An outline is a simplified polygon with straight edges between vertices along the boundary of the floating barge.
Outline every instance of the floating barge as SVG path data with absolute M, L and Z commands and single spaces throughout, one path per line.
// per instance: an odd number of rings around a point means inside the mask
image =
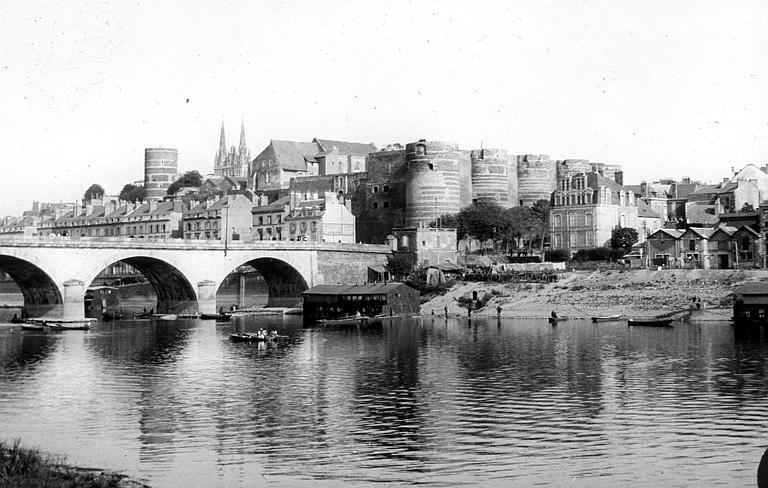
M 303 312 L 305 324 L 356 317 L 358 313 L 363 317 L 410 315 L 419 313 L 420 303 L 420 292 L 403 283 L 393 282 L 378 282 L 372 283 L 349 285 L 319 285 L 303 292 Z
M 733 319 L 734 326 L 747 327 L 763 326 L 768 325 L 768 283 L 762 282 L 753 282 L 740 286 L 733 291 L 734 297 Z

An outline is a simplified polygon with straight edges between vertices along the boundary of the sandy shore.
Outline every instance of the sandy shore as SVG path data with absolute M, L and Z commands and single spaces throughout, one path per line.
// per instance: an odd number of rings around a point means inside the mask
M 496 307 L 501 304 L 503 317 L 547 317 L 553 309 L 561 316 L 582 317 L 622 314 L 628 316 L 647 316 L 691 307 L 693 296 L 700 298 L 702 309 L 729 315 L 732 304 L 732 292 L 735 287 L 749 281 L 768 280 L 768 270 L 665 270 L 659 271 L 641 270 L 611 271 L 576 271 L 563 273 L 556 283 L 520 283 L 458 282 L 444 295 L 435 298 L 421 305 L 421 313 L 427 315 L 433 313 L 442 315 L 446 306 L 450 314 L 466 315 L 467 310 L 459 305 L 458 298 L 462 296 L 471 297 L 473 291 L 477 291 L 479 298 L 486 294 L 493 295 L 483 308 L 473 311 L 473 315 L 496 315 Z

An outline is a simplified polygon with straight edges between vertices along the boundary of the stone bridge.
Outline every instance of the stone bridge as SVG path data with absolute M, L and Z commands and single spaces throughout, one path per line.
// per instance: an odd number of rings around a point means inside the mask
M 217 309 L 216 292 L 226 276 L 240 266 L 249 265 L 256 269 L 266 281 L 269 293 L 268 306 L 292 306 L 300 302 L 301 291 L 318 284 L 366 282 L 369 267 L 385 265 L 391 249 L 382 245 L 273 241 L 224 244 L 218 241 L 121 239 L 117 238 L 18 237 L 0 239 L 0 270 L 9 274 L 21 290 L 29 317 L 83 318 L 86 289 L 105 268 L 119 261 L 125 262 L 140 271 L 152 285 L 158 297 L 158 311 L 215 313 Z

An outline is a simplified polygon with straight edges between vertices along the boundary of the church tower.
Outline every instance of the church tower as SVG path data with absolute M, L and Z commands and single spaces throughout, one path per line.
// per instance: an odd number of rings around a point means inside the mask
M 222 121 L 220 136 L 220 140 L 219 147 L 214 160 L 214 175 L 223 175 L 223 169 L 226 165 L 227 151 L 225 135 L 224 122 Z
M 233 145 L 229 150 L 227 148 L 225 134 L 224 123 L 222 122 L 219 147 L 214 160 L 214 174 L 218 176 L 243 177 L 247 177 L 250 158 L 250 153 L 247 147 L 244 128 L 244 122 L 241 123 L 241 128 L 239 145 L 237 148 Z

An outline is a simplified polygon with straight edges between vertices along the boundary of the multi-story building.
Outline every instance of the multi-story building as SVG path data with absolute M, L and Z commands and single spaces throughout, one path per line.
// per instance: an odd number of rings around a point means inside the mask
M 394 252 L 414 254 L 416 265 L 424 267 L 444 265 L 450 263 L 455 266 L 457 262 L 457 233 L 455 228 L 442 228 L 411 227 L 407 228 L 392 228 L 392 234 L 388 237 L 389 245 Z
M 566 249 L 573 253 L 581 249 L 587 249 L 606 245 L 610 240 L 613 228 L 620 227 L 638 228 L 638 213 L 634 193 L 612 180 L 592 171 L 591 173 L 579 173 L 569 177 L 564 177 L 559 180 L 558 187 L 552 194 L 550 217 L 550 235 L 553 248 Z
M 315 193 L 304 194 L 292 193 L 290 197 L 290 214 L 284 219 L 288 228 L 288 235 L 286 240 L 301 241 L 355 243 L 355 218 L 345 204 L 342 198 L 332 192 L 327 192 L 321 196 Z
M 266 194 L 256 198 L 256 204 L 251 210 L 253 222 L 253 240 L 261 241 L 264 240 L 276 240 L 278 241 L 287 240 L 288 233 L 285 230 L 285 219 L 290 213 L 290 196 L 284 196 L 271 203 L 268 203 Z
M 199 239 L 229 241 L 241 240 L 249 242 L 252 238 L 252 216 L 251 211 L 253 207 L 252 194 L 230 194 L 219 198 L 211 197 L 204 201 L 184 211 L 182 221 L 183 235 L 185 239 Z

